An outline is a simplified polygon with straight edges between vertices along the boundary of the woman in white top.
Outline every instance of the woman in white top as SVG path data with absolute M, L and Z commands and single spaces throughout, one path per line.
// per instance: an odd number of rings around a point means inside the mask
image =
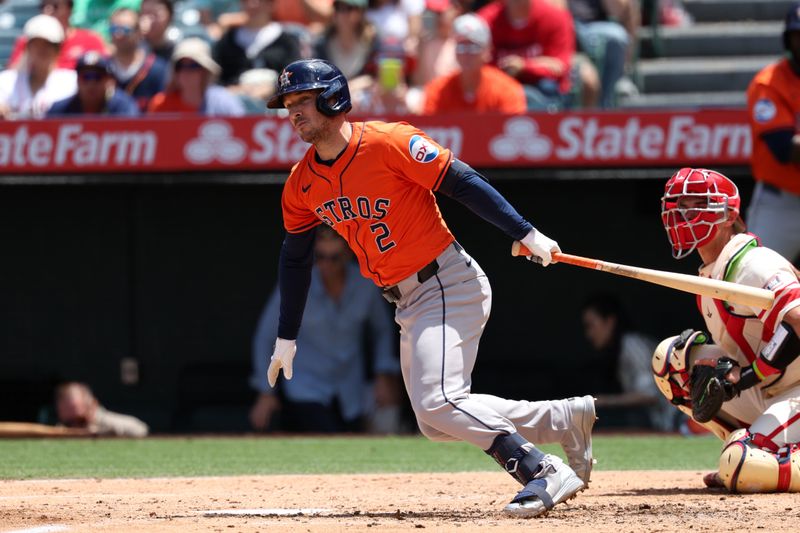
M 58 20 L 51 16 L 42 14 L 31 18 L 24 27 L 23 33 L 27 40 L 25 52 L 21 60 L 15 68 L 0 72 L 0 118 L 11 119 L 43 118 L 53 102 L 72 96 L 77 91 L 76 71 L 56 68 L 60 48 L 64 40 L 64 30 Z

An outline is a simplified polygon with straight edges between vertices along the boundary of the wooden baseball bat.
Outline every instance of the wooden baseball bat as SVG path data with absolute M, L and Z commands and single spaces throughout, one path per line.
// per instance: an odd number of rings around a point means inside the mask
M 725 301 L 766 309 L 770 308 L 774 299 L 774 293 L 768 290 L 734 283 L 697 276 L 624 265 L 557 252 L 553 254 L 553 262 L 560 262 L 637 279 L 683 291 Z M 512 256 L 528 256 L 532 253 L 519 241 L 515 241 L 512 246 Z

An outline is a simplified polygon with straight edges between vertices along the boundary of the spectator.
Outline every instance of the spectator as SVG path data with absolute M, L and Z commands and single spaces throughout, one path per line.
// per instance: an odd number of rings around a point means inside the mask
M 634 331 L 618 299 L 610 294 L 598 294 L 589 298 L 582 307 L 582 318 L 586 336 L 601 358 L 583 366 L 591 368 L 590 374 L 602 381 L 594 384 L 595 391 L 604 392 L 611 390 L 620 391 L 612 394 L 597 394 L 597 408 L 625 408 L 635 421 L 635 414 L 640 407 L 646 408 L 646 416 L 651 428 L 663 431 L 672 431 L 676 430 L 675 410 L 659 391 L 652 377 L 652 358 L 657 342 L 642 334 Z
M 139 27 L 139 17 L 138 12 L 124 8 L 112 13 L 110 29 L 115 50 L 111 64 L 112 71 L 119 87 L 135 99 L 141 111 L 145 110 L 150 99 L 156 94 L 164 90 L 167 74 L 167 66 L 165 61 L 146 49 L 142 41 L 142 37 Z
M 221 70 L 219 65 L 212 59 L 210 48 L 207 42 L 199 38 L 188 38 L 178 44 L 172 56 L 170 80 L 166 91 L 158 94 L 150 101 L 148 111 L 152 113 L 199 113 L 209 116 L 240 116 L 245 114 L 244 106 L 239 98 L 222 87 L 212 84 L 219 75 Z
M 756 184 L 748 213 L 748 220 L 751 231 L 759 236 L 765 244 L 800 267 L 800 95 L 800 1 L 791 7 L 786 16 L 783 36 L 783 45 L 787 53 L 786 57 L 762 69 L 751 82 L 747 90 L 747 98 L 753 143 L 751 165 Z
M 308 27 L 312 33 L 317 33 L 328 24 L 333 14 L 333 0 L 273 0 L 273 18 L 277 21 L 283 23 L 292 23 Z
M 77 28 L 70 26 L 70 16 L 72 12 L 72 0 L 44 0 L 41 5 L 41 13 L 55 17 L 61 24 L 65 33 L 65 38 L 61 47 L 57 63 L 57 68 L 74 69 L 77 59 L 86 52 L 95 51 L 102 54 L 106 54 L 106 45 L 101 36 L 90 30 Z M 17 39 L 8 63 L 10 67 L 15 66 L 23 54 L 27 40 L 24 35 L 20 35 Z
M 74 96 L 55 102 L 47 114 L 49 117 L 62 115 L 91 114 L 134 116 L 140 115 L 136 101 L 126 93 L 116 88 L 116 81 L 111 73 L 108 59 L 93 51 L 85 54 L 79 58 L 76 68 L 77 76 L 77 92 Z
M 64 30 L 58 20 L 49 15 L 40 14 L 31 18 L 23 27 L 23 35 L 26 40 L 25 51 L 16 68 L 10 69 L 0 72 L 0 118 L 10 119 L 42 118 L 53 103 L 70 95 L 76 91 L 75 71 L 57 68 L 57 61 L 64 38 Z
M 573 21 L 569 11 L 546 0 L 496 0 L 480 9 L 479 15 L 486 20 L 491 30 L 493 43 L 493 62 L 502 70 L 525 85 L 529 109 L 545 109 L 552 110 L 562 108 L 567 104 L 566 97 L 570 89 L 570 73 L 575 47 Z
M 279 72 L 289 63 L 300 58 L 300 44 L 297 37 L 285 32 L 281 24 L 272 20 L 273 0 L 242 0 L 242 6 L 245 16 L 244 24 L 229 29 L 215 45 L 213 53 L 214 60 L 221 66 L 220 82 L 224 85 L 237 85 L 241 74 L 249 69 L 264 68 Z
M 314 57 L 327 60 L 335 64 L 343 73 L 348 80 L 351 90 L 357 85 L 356 80 L 361 76 L 369 75 L 369 69 L 374 72 L 377 48 L 378 44 L 375 29 L 366 19 L 365 14 L 368 0 L 336 0 L 333 5 L 334 13 L 331 23 L 314 47 Z
M 140 8 L 141 0 L 75 0 L 71 18 L 72 25 L 82 28 L 91 29 L 100 34 L 105 40 L 109 41 L 111 37 L 109 29 L 110 18 L 112 14 L 122 9 L 128 9 L 138 12 Z
M 165 61 L 170 61 L 176 43 L 168 36 L 168 31 L 172 23 L 174 12 L 174 5 L 173 0 L 141 0 L 139 27 L 145 42 L 150 50 Z
M 611 108 L 615 106 L 615 87 L 622 78 L 632 49 L 631 43 L 635 42 L 636 36 L 640 23 L 639 5 L 637 0 L 568 0 L 569 9 L 573 17 L 577 41 L 581 50 L 587 54 L 598 70 L 601 82 L 600 105 L 604 108 Z
M 425 0 L 370 0 L 370 7 L 367 13 L 367 18 L 376 28 L 380 41 L 396 41 L 402 43 L 402 48 L 407 56 L 416 56 L 418 49 L 419 39 L 422 27 L 422 17 L 425 7 Z
M 519 82 L 488 63 L 491 58 L 491 36 L 486 21 L 473 14 L 466 14 L 454 19 L 454 31 L 456 42 L 456 55 L 460 68 L 457 72 L 437 78 L 425 87 L 424 114 L 453 113 L 470 110 L 479 112 L 524 113 L 526 109 L 526 101 L 523 87 Z
M 369 341 L 375 378 L 374 399 L 377 406 L 399 413 L 399 364 L 393 349 L 394 335 L 390 317 L 379 291 L 359 273 L 358 267 L 352 260 L 346 243 L 327 226 L 318 226 L 314 252 L 315 263 L 301 332 L 297 340 L 298 351 L 303 355 L 296 359 L 293 379 L 282 381 L 281 400 L 267 384 L 267 364 L 276 338 L 280 300 L 277 289 L 271 296 L 262 314 L 254 337 L 252 386 L 260 393 L 250 413 L 251 425 L 258 430 L 274 427 L 273 416 L 280 410 L 284 430 L 293 431 L 328 432 L 353 431 L 362 429 L 362 421 L 368 410 L 365 401 L 368 391 L 366 369 L 365 338 Z
M 456 59 L 455 40 L 452 35 L 452 27 L 454 18 L 461 14 L 456 4 L 448 0 L 426 0 L 426 8 L 422 20 L 422 29 L 420 37 L 420 44 L 415 67 L 412 78 L 412 86 L 422 87 L 435 78 L 449 74 L 458 69 L 459 65 Z
M 137 437 L 144 437 L 148 435 L 149 429 L 145 423 L 135 417 L 109 411 L 100 404 L 86 384 L 77 382 L 68 382 L 60 385 L 56 388 L 55 395 L 56 413 L 60 424 L 73 428 L 84 428 L 97 435 L 104 436 Z

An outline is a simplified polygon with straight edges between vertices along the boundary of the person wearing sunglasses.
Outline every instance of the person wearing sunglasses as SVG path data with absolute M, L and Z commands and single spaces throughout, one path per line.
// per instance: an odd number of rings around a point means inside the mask
M 144 43 L 139 24 L 139 12 L 130 9 L 124 8 L 116 11 L 111 15 L 109 29 L 113 46 L 115 50 L 111 58 L 111 70 L 117 81 L 117 86 L 133 97 L 137 102 L 141 111 L 145 110 L 150 99 L 156 94 L 164 90 L 168 73 L 168 67 L 166 62 L 148 49 Z
M 53 103 L 74 93 L 76 89 L 75 71 L 57 68 L 57 60 L 64 38 L 64 32 L 62 26 L 54 17 L 42 14 L 33 17 L 24 25 L 23 34 L 26 39 L 25 52 L 16 67 L 0 72 L 0 118 L 15 119 L 42 118 Z
M 73 0 L 73 4 L 71 18 L 72 25 L 76 27 L 90 29 L 100 34 L 106 41 L 110 41 L 111 35 L 109 29 L 111 23 L 110 18 L 115 12 L 121 9 L 129 9 L 138 12 L 140 8 L 141 0 Z
M 106 45 L 101 36 L 97 33 L 91 30 L 71 26 L 70 19 L 73 4 L 72 0 L 43 0 L 40 5 L 40 12 L 54 17 L 60 22 L 64 30 L 65 38 L 60 50 L 56 64 L 58 68 L 74 70 L 78 58 L 86 52 L 95 51 L 101 54 L 106 54 Z M 24 53 L 27 41 L 26 36 L 20 35 L 15 42 L 14 48 L 8 62 L 9 67 L 15 67 Z
M 197 113 L 209 116 L 240 116 L 245 114 L 244 104 L 238 97 L 223 87 L 214 84 L 221 71 L 220 66 L 212 59 L 209 43 L 199 38 L 189 38 L 178 43 L 172 56 L 169 82 L 166 89 L 153 97 L 148 107 L 148 113 Z
M 77 93 L 73 96 L 56 102 L 48 112 L 47 117 L 80 114 L 134 116 L 139 115 L 139 110 L 135 100 L 123 91 L 117 90 L 115 80 L 111 74 L 108 58 L 93 51 L 85 54 L 79 58 L 76 66 L 77 80 Z
M 388 309 L 379 292 L 367 279 L 361 276 L 345 241 L 327 226 L 320 226 L 317 230 L 314 244 L 314 264 L 303 323 L 304 327 L 296 340 L 303 354 L 294 367 L 294 378 L 273 389 L 267 382 L 267 363 L 276 339 L 280 298 L 276 288 L 261 314 L 253 341 L 253 371 L 250 382 L 259 395 L 250 411 L 251 426 L 257 430 L 276 429 L 299 432 L 334 432 L 363 430 L 368 417 L 370 429 L 379 432 L 396 432 L 399 425 L 399 364 L 394 347 L 396 339 Z M 366 367 L 374 374 L 372 400 L 367 402 L 369 390 Z
M 526 98 L 522 84 L 496 67 L 489 64 L 491 57 L 491 34 L 487 23 L 476 15 L 469 13 L 457 17 L 453 23 L 456 57 L 459 67 L 457 71 L 434 79 L 425 86 L 423 114 L 432 114 L 468 111 L 519 114 L 526 112 Z

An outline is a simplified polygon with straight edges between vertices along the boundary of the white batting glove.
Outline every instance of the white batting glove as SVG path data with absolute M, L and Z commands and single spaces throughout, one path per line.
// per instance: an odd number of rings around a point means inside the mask
M 552 252 L 562 252 L 557 242 L 549 238 L 534 228 L 521 240 L 523 245 L 532 252 L 532 256 L 527 256 L 529 260 L 539 263 L 543 266 L 548 266 L 552 261 Z
M 269 385 L 274 388 L 281 369 L 283 367 L 285 379 L 290 380 L 292 377 L 292 363 L 297 349 L 295 340 L 288 340 L 277 338 L 269 367 L 267 372 Z

